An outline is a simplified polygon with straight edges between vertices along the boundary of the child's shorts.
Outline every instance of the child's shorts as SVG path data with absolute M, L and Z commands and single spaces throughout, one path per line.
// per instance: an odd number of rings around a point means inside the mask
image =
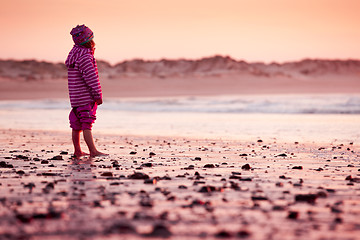
M 78 107 L 74 107 L 71 111 L 69 115 L 70 127 L 74 130 L 84 130 L 88 129 L 90 130 L 92 129 L 92 125 L 95 121 L 96 120 L 96 116 L 97 104 L 95 102 L 82 106 Z

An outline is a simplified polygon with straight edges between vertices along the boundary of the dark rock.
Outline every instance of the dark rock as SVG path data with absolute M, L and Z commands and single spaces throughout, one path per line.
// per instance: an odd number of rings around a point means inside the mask
M 101 202 L 97 200 L 93 201 L 93 207 L 95 208 L 99 207 L 99 208 L 103 207 L 101 204 Z
M 150 152 L 149 154 L 150 158 L 151 156 L 155 156 L 156 154 L 154 152 Z
M 176 197 L 175 196 L 171 196 L 167 198 L 167 201 L 175 201 L 176 199 Z
M 56 176 L 60 174 L 49 172 L 45 172 L 41 174 L 44 176 Z
M 113 173 L 111 172 L 105 172 L 101 174 L 101 176 L 112 177 L 113 177 Z
M 199 161 L 201 161 L 201 157 L 195 157 L 194 160 Z
M 46 215 L 46 219 L 60 219 L 62 216 L 63 215 L 62 212 L 58 212 L 53 210 L 50 210 Z
M 194 169 L 194 165 L 188 165 L 190 166 L 183 168 L 186 170 L 193 170 Z
M 193 185 L 205 184 L 207 182 L 203 181 L 194 181 Z
M 215 168 L 215 165 L 213 164 L 207 164 L 202 167 L 204 168 Z
M 181 189 L 187 189 L 187 186 L 183 185 L 179 185 L 178 188 Z
M 221 191 L 223 190 L 220 186 L 220 188 L 212 186 L 203 186 L 199 191 L 199 192 L 208 193 L 217 191 Z
M 250 237 L 251 233 L 249 231 L 245 230 L 242 230 L 238 232 L 237 236 L 240 238 L 246 238 Z
M 323 198 L 327 198 L 328 195 L 327 194 L 325 191 L 319 191 L 316 195 L 318 196 L 316 197 Z
M 20 170 L 16 172 L 17 174 L 22 175 L 26 173 L 22 170 Z
M 144 180 L 144 184 L 156 184 L 157 183 L 157 179 L 155 178 L 151 178 L 153 179 L 146 179 Z
M 336 206 L 332 206 L 331 208 L 331 212 L 334 213 L 342 213 L 343 211 L 337 207 Z
M 296 211 L 289 211 L 287 218 L 290 219 L 298 219 L 299 215 L 300 214 Z
M 128 154 L 133 155 L 137 154 L 137 152 L 136 151 L 132 151 Z
M 48 183 L 45 188 L 52 189 L 54 189 L 54 183 Z
M 32 217 L 30 216 L 25 215 L 21 214 L 16 214 L 15 218 L 16 216 L 16 220 L 17 218 L 20 222 L 25 223 L 30 223 L 32 219 Z
M 41 164 L 48 164 L 50 162 L 47 160 L 43 160 L 42 159 Z
M 268 198 L 264 196 L 253 196 L 250 198 L 254 201 L 261 201 L 268 200 Z
M 281 182 L 277 182 L 275 185 L 278 187 L 283 187 L 285 185 Z
M 221 231 L 215 234 L 215 237 L 220 238 L 232 238 L 232 234 L 231 234 L 228 232 L 224 230 Z
M 166 175 L 162 177 L 161 176 L 160 180 L 171 180 L 171 177 L 170 177 Z
M 282 211 L 286 210 L 286 207 L 285 206 L 275 205 L 274 205 L 272 209 L 274 211 Z
M 62 151 L 61 150 L 60 155 L 68 155 L 68 152 L 66 151 Z
M 156 237 L 167 238 L 171 236 L 172 234 L 170 230 L 164 225 L 160 224 L 156 224 L 153 228 L 152 232 L 145 234 L 145 236 L 150 237 Z
M 349 181 L 351 182 L 360 183 L 360 178 L 353 178 Z
M 230 179 L 241 179 L 241 176 L 240 176 L 233 175 L 228 178 Z
M 237 191 L 241 189 L 239 186 L 239 184 L 231 181 L 230 184 L 232 185 L 229 187 Z
M 316 195 L 318 194 L 299 194 L 295 196 L 295 201 L 300 202 L 304 202 L 311 203 L 311 204 L 315 203 L 316 200 L 318 196 Z
M 302 170 L 304 168 L 301 166 L 295 166 L 291 169 L 297 169 Z
M 249 155 L 245 153 L 244 153 L 242 154 L 241 154 L 238 156 L 245 157 Z
M 259 143 L 262 143 L 264 141 L 260 139 L 256 141 Z
M 136 172 L 133 174 L 128 176 L 129 179 L 149 179 L 149 176 L 146 174 L 140 172 Z
M 33 183 L 29 183 L 25 185 L 24 184 L 24 188 L 28 188 L 30 192 L 31 192 L 34 187 L 35 189 L 35 184 Z
M 153 167 L 153 164 L 151 163 L 145 163 L 140 166 L 142 167 Z
M 252 178 L 248 177 L 246 178 L 241 178 L 238 180 L 243 181 L 252 181 Z
M 341 217 L 337 217 L 334 219 L 334 223 L 339 224 L 343 223 L 343 219 Z
M 351 177 L 353 176 L 349 175 L 344 179 L 347 180 L 351 180 L 353 178 Z
M 12 164 L 7 164 L 6 162 L 2 161 L 0 163 L 0 168 L 14 168 Z
M 251 168 L 249 164 L 246 164 L 241 167 L 243 170 L 250 170 Z
M 153 201 L 151 199 L 147 198 L 143 198 L 142 200 L 141 198 L 140 205 L 140 206 L 145 207 L 149 207 L 149 208 L 153 207 Z
M 287 154 L 283 153 L 281 154 L 280 154 L 274 157 L 287 157 Z
M 63 157 L 61 155 L 58 155 L 53 157 L 49 160 L 63 160 Z
M 197 206 L 210 206 L 211 204 L 211 202 L 207 201 L 206 202 L 198 199 L 194 200 L 193 201 L 190 205 L 190 207 Z
M 120 223 L 115 223 L 108 228 L 106 229 L 105 234 L 109 233 L 126 234 L 136 234 L 136 229 L 130 224 L 126 222 L 118 222 Z
M 290 177 L 286 177 L 285 175 L 282 175 L 278 177 L 281 179 L 290 179 Z

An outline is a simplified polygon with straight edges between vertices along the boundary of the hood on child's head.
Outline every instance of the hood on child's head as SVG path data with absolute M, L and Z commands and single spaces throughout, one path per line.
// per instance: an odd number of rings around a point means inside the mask
M 66 66 L 69 68 L 74 67 L 75 63 L 79 57 L 85 54 L 89 53 L 94 54 L 94 48 L 89 48 L 85 46 L 88 43 L 93 40 L 94 36 L 94 35 L 91 29 L 84 25 L 77 25 L 76 27 L 72 29 L 70 33 L 72 36 L 73 40 L 75 44 L 71 51 L 70 52 L 65 62 Z
M 85 54 L 89 54 L 89 53 L 93 55 L 94 53 L 94 49 L 83 47 L 85 46 L 75 45 L 74 46 L 70 52 L 69 53 L 67 58 L 65 62 L 65 64 L 67 68 L 71 68 L 74 67 L 75 63 L 78 59 L 81 56 Z

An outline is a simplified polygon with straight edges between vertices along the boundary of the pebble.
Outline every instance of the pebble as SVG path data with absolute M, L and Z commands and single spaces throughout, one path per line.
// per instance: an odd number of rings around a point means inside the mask
M 171 236 L 172 236 L 172 234 L 168 227 L 162 224 L 156 224 L 155 226 L 154 224 L 152 231 L 149 233 L 144 235 L 147 237 L 156 237 L 167 238 Z
M 300 214 L 296 211 L 289 211 L 287 218 L 292 219 L 298 219 L 299 215 Z
M 213 164 L 207 164 L 202 167 L 204 168 L 215 168 L 215 165 Z
M 140 166 L 142 167 L 153 167 L 153 164 L 151 163 L 145 163 Z
M 315 202 L 318 197 L 318 195 L 316 194 L 299 194 L 295 195 L 295 201 L 298 202 L 304 202 L 311 203 L 311 204 L 315 203 Z
M 243 170 L 250 170 L 251 168 L 249 164 L 246 164 L 241 167 Z
M 247 238 L 251 236 L 251 233 L 249 231 L 245 230 L 242 230 L 238 232 L 237 236 L 240 238 Z
M 150 177 L 146 174 L 140 172 L 136 172 L 133 174 L 128 176 L 129 179 L 149 179 Z
M 113 173 L 111 172 L 105 172 L 100 175 L 102 176 L 113 177 Z
M 208 193 L 217 191 L 221 191 L 224 189 L 212 186 L 208 185 L 210 186 L 203 186 L 199 191 L 199 192 L 203 192 Z
M 0 164 L 0 168 L 14 168 L 12 164 L 9 164 L 4 161 L 1 161 Z
M 220 238 L 231 238 L 233 237 L 232 234 L 227 231 L 223 230 L 215 234 L 215 237 Z
M 118 222 L 113 224 L 109 227 L 108 227 L 104 233 L 105 234 L 111 233 L 124 234 L 135 234 L 137 233 L 135 229 L 132 225 L 127 222 Z

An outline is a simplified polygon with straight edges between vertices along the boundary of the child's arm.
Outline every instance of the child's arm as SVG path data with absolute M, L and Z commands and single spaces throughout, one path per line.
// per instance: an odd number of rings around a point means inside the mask
M 95 102 L 97 102 L 99 106 L 102 102 L 102 92 L 98 74 L 96 66 L 92 56 L 88 55 L 86 55 L 80 59 L 79 60 L 79 69 L 83 76 L 83 78 L 86 84 L 89 88 Z

